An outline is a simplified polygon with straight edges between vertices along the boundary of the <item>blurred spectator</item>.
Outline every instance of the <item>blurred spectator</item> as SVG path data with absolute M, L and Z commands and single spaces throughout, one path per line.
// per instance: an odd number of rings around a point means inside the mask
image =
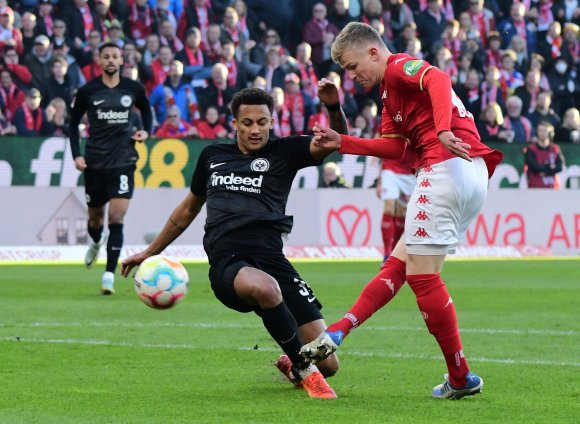
M 463 39 L 460 35 L 459 28 L 460 30 L 459 22 L 454 19 L 449 21 L 448 21 L 442 34 L 441 39 L 434 44 L 433 48 L 437 51 L 439 50 L 441 46 L 445 47 L 449 50 L 456 65 L 457 65 L 462 49 Z
M 23 136 L 33 136 L 48 135 L 50 131 L 50 124 L 47 119 L 45 112 L 40 106 L 41 100 L 41 94 L 39 90 L 35 88 L 31 88 L 29 92 L 26 94 L 24 103 L 16 110 L 12 122 L 17 130 L 17 134 Z
M 51 37 L 53 33 L 54 18 L 53 14 L 54 10 L 52 0 L 39 0 L 39 4 L 37 12 L 37 25 L 38 33 L 48 35 L 46 36 Z
M 460 27 L 459 33 L 461 38 L 465 40 L 470 39 L 477 39 L 480 37 L 479 30 L 474 26 L 472 21 L 471 16 L 468 11 L 465 11 L 461 13 L 460 12 L 458 20 Z
M 166 120 L 168 111 L 171 106 L 177 106 L 180 111 L 180 117 L 187 121 L 192 122 L 200 118 L 198 100 L 193 88 L 183 77 L 183 64 L 177 60 L 173 60 L 170 65 L 168 75 L 164 83 L 157 86 L 150 95 L 150 103 L 154 110 L 157 121 L 161 123 Z
M 93 61 L 82 68 L 82 72 L 84 77 L 87 82 L 102 75 L 102 69 L 99 64 L 99 53 L 98 49 L 93 49 Z
M 563 39 L 561 35 L 561 24 L 557 21 L 553 21 L 550 25 L 545 37 L 539 38 L 537 49 L 537 53 L 541 55 L 547 62 L 548 69 L 552 67 L 555 60 L 562 55 L 562 49 Z
M 502 110 L 505 110 L 505 104 L 500 81 L 500 70 L 495 66 L 489 66 L 485 75 L 485 79 L 481 85 L 481 105 L 482 109 L 486 108 L 488 104 L 494 102 L 498 104 Z
M 554 143 L 554 128 L 549 122 L 541 121 L 537 127 L 537 141 L 529 144 L 525 150 L 525 171 L 528 183 L 528 188 L 547 188 L 560 189 L 559 173 L 562 171 L 565 161 L 558 145 Z
M 61 16 L 66 24 L 67 32 L 67 37 L 70 41 L 75 49 L 80 49 L 85 41 L 87 40 L 89 34 L 92 29 L 97 29 L 101 32 L 97 27 L 93 19 L 93 16 L 89 7 L 87 0 L 73 0 L 73 7 L 62 8 Z
M 539 86 L 541 90 L 545 91 L 549 91 L 550 87 L 549 82 L 546 75 L 543 70 L 544 68 L 544 58 L 540 55 L 536 53 L 532 53 L 530 56 L 530 61 L 529 70 L 536 70 L 540 72 L 540 79 Z
M 207 110 L 210 106 L 216 107 L 220 117 L 219 122 L 226 127 L 229 114 L 229 105 L 235 93 L 235 90 L 227 86 L 227 81 L 228 71 L 224 64 L 217 63 L 212 66 L 211 79 L 208 86 L 197 91 L 197 95 L 201 113 L 204 115 Z
M 228 87 L 235 89 L 236 91 L 247 87 L 247 79 L 244 67 L 239 63 L 235 57 L 235 44 L 231 41 L 227 41 L 222 44 L 222 53 L 219 62 L 225 65 L 228 71 L 227 83 Z
M 86 42 L 80 51 L 79 49 L 71 50 L 71 54 L 75 57 L 80 66 L 83 67 L 92 63 L 93 61 L 93 55 L 96 49 L 97 51 L 103 40 L 100 32 L 94 29 L 89 32 L 87 43 Z
M 254 88 L 258 88 L 262 90 L 266 91 L 266 82 L 264 78 L 260 76 L 256 76 L 258 77 L 255 77 L 251 84 L 251 87 Z
M 386 34 L 386 28 L 383 22 L 383 19 L 372 19 L 369 24 L 370 26 L 378 32 L 380 36 L 383 41 L 391 51 L 395 51 L 395 47 L 392 39 L 389 39 Z M 336 69 L 336 63 L 330 66 Z
M 46 108 L 51 100 L 58 97 L 64 100 L 69 110 L 72 106 L 72 100 L 74 88 L 71 84 L 70 78 L 67 74 L 68 66 L 65 59 L 61 57 L 53 58 L 51 69 L 51 77 L 46 82 L 41 90 L 42 96 L 42 100 L 41 107 Z
M 151 62 L 151 71 L 152 79 L 146 82 L 145 85 L 149 93 L 157 86 L 165 81 L 169 73 L 172 61 L 174 60 L 174 54 L 169 46 L 160 46 L 158 57 Z
M 427 8 L 416 16 L 417 30 L 420 36 L 421 42 L 424 47 L 424 53 L 428 54 L 432 54 L 432 46 L 434 42 L 440 39 L 442 34 L 445 29 L 447 23 L 447 19 L 441 8 L 441 0 L 428 0 Z
M 395 47 L 397 52 L 403 52 L 407 47 L 409 41 L 416 38 L 417 30 L 415 22 L 410 22 L 405 24 L 402 29 L 399 35 L 395 40 Z
M 37 24 L 36 15 L 30 12 L 27 12 L 22 15 L 22 25 L 21 29 L 23 46 L 23 50 L 22 57 L 29 53 L 32 49 L 34 44 L 34 40 L 36 36 L 41 32 L 38 31 Z
M 438 68 L 449 75 L 452 83 L 454 86 L 458 81 L 458 70 L 457 65 L 453 59 L 451 51 L 445 46 L 442 46 L 436 51 L 434 59 L 431 63 Z
M 32 75 L 26 66 L 19 64 L 19 57 L 14 46 L 5 46 L 2 58 L 0 58 L 0 70 L 7 69 L 11 74 L 13 80 L 16 85 L 23 90 L 27 90 L 32 80 Z
M 483 110 L 481 118 L 478 122 L 477 128 L 481 138 L 486 143 L 504 141 L 509 142 L 508 140 L 511 134 L 503 127 L 504 119 L 502 111 L 498 103 L 494 102 L 489 102 Z
M 163 13 L 168 15 L 173 16 L 174 20 L 175 20 L 174 25 L 179 20 L 183 12 L 183 0 L 149 0 L 150 5 L 154 8 L 164 11 Z
M 550 0 L 538 0 L 535 2 L 533 2 L 529 5 L 528 16 L 536 25 L 536 29 L 538 34 L 538 39 L 541 40 L 545 38 L 547 33 L 551 25 L 554 21 L 554 17 L 552 9 L 554 1 Z
M 312 97 L 310 96 L 300 89 L 300 81 L 299 76 L 293 73 L 289 73 L 284 77 L 285 85 L 285 102 L 287 107 L 290 112 L 291 126 L 293 135 L 302 135 L 308 133 L 307 126 L 310 117 L 315 111 Z
M 65 101 L 61 98 L 58 97 L 51 100 L 45 111 L 48 123 L 50 123 L 48 133 L 45 135 L 59 137 L 68 137 L 69 131 L 67 105 Z
M 223 23 L 221 27 L 223 39 L 222 44 L 224 40 L 229 40 L 233 42 L 236 48 L 237 54 L 236 54 L 239 58 L 241 53 L 240 50 L 245 44 L 248 39 L 246 34 L 240 30 L 239 25 L 238 15 L 236 11 L 233 7 L 227 7 L 223 16 Z
M 2 101 L 2 108 L 3 116 L 10 122 L 15 112 L 23 103 L 25 99 L 25 92 L 13 82 L 12 73 L 7 69 L 2 69 L 0 72 L 0 98 Z
M 213 12 L 209 4 L 206 0 L 186 0 L 182 3 L 184 4 L 184 9 L 178 25 L 178 33 L 181 38 L 184 38 L 189 28 L 195 27 L 200 30 L 201 40 L 205 42 L 207 41 L 207 33 L 209 25 L 216 22 Z
M 516 53 L 509 49 L 504 51 L 502 58 L 501 74 L 500 81 L 501 83 L 503 96 L 506 98 L 514 94 L 516 89 L 524 85 L 524 76 L 515 69 Z
M 328 21 L 327 16 L 327 9 L 324 3 L 315 3 L 312 9 L 312 19 L 306 23 L 303 33 L 303 40 L 311 45 L 312 49 L 312 61 L 316 70 L 317 76 L 321 77 L 327 73 L 332 62 L 330 54 L 330 49 L 331 45 L 339 31 L 333 24 Z
M 270 92 L 273 87 L 284 87 L 284 79 L 286 74 L 286 70 L 282 66 L 280 62 L 281 55 L 279 49 L 272 47 L 267 53 L 264 65 L 257 74 L 266 80 L 266 91 Z
M 551 107 L 552 96 L 550 92 L 545 91 L 539 93 L 537 97 L 536 106 L 532 113 L 528 114 L 528 118 L 534 128 L 538 125 L 540 121 L 546 121 L 552 124 L 552 125 L 556 131 L 560 126 L 560 118 L 554 111 Z
M 541 91 L 539 83 L 541 75 L 539 71 L 535 70 L 529 70 L 526 75 L 525 82 L 524 86 L 519 87 L 515 90 L 514 94 L 521 98 L 523 103 L 523 107 L 522 111 L 523 115 L 527 116 L 532 113 L 536 106 L 538 96 Z
M 63 20 L 55 19 L 54 22 L 52 35 L 49 38 L 52 44 L 58 44 L 71 43 L 72 40 L 67 39 L 66 28 L 67 30 L 66 24 Z
M 285 102 L 285 98 L 284 91 L 278 87 L 274 87 L 271 92 L 274 102 L 274 107 L 272 115 L 273 123 L 272 135 L 278 138 L 291 136 L 292 130 L 290 112 Z
M 160 46 L 160 40 L 158 34 L 150 34 L 146 39 L 146 43 L 145 48 L 143 52 L 143 63 L 148 66 L 151 66 L 154 60 L 158 58 Z
M 14 27 L 14 12 L 12 8 L 8 6 L 0 7 L 0 50 L 4 49 L 5 46 L 15 46 L 17 52 L 21 57 L 24 51 L 23 44 L 22 34 L 19 29 Z
M 372 130 L 370 128 L 366 119 L 363 115 L 359 114 L 354 119 L 353 125 L 350 129 L 350 135 L 357 137 L 364 138 L 372 138 L 373 136 Z
M 227 129 L 219 123 L 219 116 L 217 108 L 211 106 L 207 108 L 204 117 L 204 119 L 197 122 L 196 127 L 198 132 L 198 136 L 203 139 L 223 139 L 227 137 L 228 133 Z
M 282 48 L 280 38 L 277 32 L 273 29 L 267 29 L 264 33 L 262 37 L 262 41 L 258 43 L 251 49 L 250 54 L 250 59 L 252 63 L 259 64 L 264 64 L 266 60 L 266 56 L 268 51 L 273 48 Z
M 114 19 L 107 24 L 108 31 L 108 35 L 105 39 L 105 42 L 110 42 L 115 44 L 122 49 L 125 44 L 125 39 L 123 31 L 122 24 L 116 19 Z
M 207 56 L 201 49 L 201 45 L 202 39 L 200 30 L 196 27 L 192 27 L 187 30 L 186 35 L 184 48 L 176 54 L 176 59 L 184 63 L 184 75 L 190 79 L 206 79 L 210 78 L 211 72 L 211 65 Z
M 358 112 L 358 107 L 356 102 L 354 98 L 351 93 L 346 91 L 342 88 L 341 79 L 339 74 L 335 72 L 329 72 L 326 78 L 335 84 L 338 89 L 338 94 L 340 103 L 343 111 L 348 119 L 353 121 Z
M 128 11 L 128 15 L 125 20 L 127 32 L 140 48 L 144 47 L 148 36 L 158 31 L 158 23 L 153 8 L 149 5 L 148 0 L 134 0 L 129 6 Z
M 248 18 L 248 6 L 244 0 L 233 0 L 232 5 L 238 16 L 238 21 L 237 25 L 239 30 L 244 36 L 246 40 L 254 39 L 258 35 L 257 31 L 258 31 L 254 24 L 254 21 Z
M 559 143 L 569 143 L 580 144 L 580 113 L 578 108 L 569 108 L 564 114 L 562 125 L 556 131 L 555 136 L 555 140 Z
M 190 138 L 198 135 L 198 130 L 184 119 L 182 119 L 179 107 L 175 106 L 168 107 L 166 120 L 164 120 L 162 124 L 155 133 L 155 137 L 160 138 Z
M 301 83 L 302 89 L 313 98 L 317 97 L 317 87 L 318 79 L 311 58 L 311 47 L 308 43 L 304 42 L 298 45 L 296 49 L 296 59 L 292 66 L 292 71 L 299 75 Z
M 221 27 L 217 24 L 212 24 L 208 26 L 207 35 L 207 40 L 202 43 L 202 49 L 212 64 L 218 59 L 221 52 Z
M 116 18 L 111 10 L 111 0 L 95 0 L 94 4 L 93 13 L 93 24 L 94 28 L 100 31 L 104 40 L 106 40 L 110 37 L 110 33 L 111 25 Z
M 457 95 L 461 100 L 468 111 L 472 113 L 474 117 L 479 117 L 481 114 L 481 104 L 482 98 L 480 88 L 480 78 L 479 73 L 473 69 L 469 71 L 465 84 L 457 86 L 456 91 Z
M 36 37 L 34 47 L 31 53 L 30 53 L 24 58 L 23 63 L 28 69 L 32 75 L 32 85 L 38 88 L 42 88 L 47 80 L 51 77 L 51 65 L 52 53 L 50 49 L 50 41 L 48 37 L 44 35 L 40 35 Z
M 460 54 L 458 59 L 457 80 L 456 84 L 463 84 L 467 81 L 467 77 L 469 73 L 472 69 L 476 69 L 472 65 L 473 59 L 473 55 L 468 52 L 464 52 Z
M 526 117 L 522 116 L 522 100 L 516 96 L 510 96 L 506 101 L 507 116 L 504 122 L 504 126 L 510 133 L 506 140 L 509 143 L 528 143 L 531 139 L 533 131 L 533 128 L 530 122 Z
M 127 41 L 124 45 L 122 49 L 123 61 L 123 67 L 133 67 L 137 68 L 139 75 L 141 80 L 152 80 L 151 68 L 144 63 L 142 54 L 137 48 L 136 44 L 131 41 Z
M 536 35 L 536 26 L 526 18 L 526 5 L 522 2 L 513 2 L 510 11 L 510 16 L 504 19 L 498 26 L 498 31 L 502 37 L 503 42 L 502 47 L 506 49 L 514 35 L 520 35 L 526 42 L 529 53 L 536 51 L 537 42 Z
M 0 109 L 0 136 L 4 136 L 13 135 L 17 133 L 16 127 L 8 120 L 6 118 L 3 114 L 1 108 Z
M 410 40 L 409 40 L 407 45 L 404 50 L 404 54 L 405 53 L 413 57 L 415 57 L 419 59 L 423 59 L 424 57 L 421 44 L 421 40 L 418 38 L 414 38 Z
M 482 45 L 489 47 L 488 37 L 495 28 L 495 21 L 493 12 L 484 6 L 484 0 L 469 0 L 469 7 L 468 12 L 470 15 L 473 27 L 477 30 L 480 35 Z
M 350 14 L 349 7 L 349 0 L 334 0 L 331 7 L 329 12 L 328 17 L 329 22 L 335 26 L 339 31 L 343 29 L 348 23 L 357 20 Z M 397 23 L 392 22 L 393 27 Z M 392 17 L 391 13 L 388 17 Z M 399 27 L 397 30 L 401 29 Z
M 326 162 L 323 167 L 323 177 L 324 187 L 331 188 L 349 188 L 341 173 L 341 171 L 337 163 L 333 162 Z
M 562 57 L 578 71 L 580 70 L 580 41 L 579 37 L 580 33 L 580 26 L 574 23 L 568 22 L 564 24 L 564 39 L 562 47 Z M 576 10 L 577 15 L 576 19 L 580 22 L 580 5 Z
M 561 1 L 557 2 L 554 6 L 554 11 L 555 19 L 562 21 L 570 22 L 576 24 L 580 24 L 580 5 L 577 0 L 569 0 L 565 1 Z
M 73 56 L 69 54 L 69 46 L 65 43 L 53 45 L 53 61 L 59 58 L 65 59 L 67 66 L 67 77 L 69 81 L 70 86 L 75 90 L 86 83 L 86 79 L 84 76 L 80 67 Z
M 406 25 L 414 21 L 413 13 L 409 6 L 402 0 L 389 0 L 383 3 L 385 8 L 384 17 L 386 36 L 393 40 L 397 37 Z M 343 29 L 344 25 L 338 28 Z
M 182 50 L 184 46 L 180 39 L 178 38 L 176 33 L 176 29 L 173 23 L 168 19 L 161 19 L 159 25 L 160 29 L 159 30 L 160 40 L 161 46 L 169 46 L 174 54 Z
M 485 69 L 486 69 L 490 66 L 494 66 L 499 67 L 501 64 L 501 59 L 503 52 L 501 48 L 501 38 L 499 34 L 495 30 L 488 35 L 488 48 L 486 52 Z
M 362 106 L 361 113 L 367 121 L 368 126 L 374 138 L 380 127 L 380 117 L 378 113 L 378 109 L 377 104 L 373 99 L 367 99 Z
M 529 66 L 529 58 L 528 51 L 526 45 L 525 39 L 518 35 L 515 35 L 511 40 L 509 44 L 508 49 L 513 50 L 516 55 L 515 65 L 514 66 L 516 71 L 520 72 L 522 75 L 528 70 Z
M 319 101 L 315 106 L 315 112 L 310 117 L 305 131 L 309 134 L 313 134 L 313 130 L 312 130 L 315 125 L 319 124 L 324 127 L 330 127 L 330 120 L 328 111 L 325 104 Z

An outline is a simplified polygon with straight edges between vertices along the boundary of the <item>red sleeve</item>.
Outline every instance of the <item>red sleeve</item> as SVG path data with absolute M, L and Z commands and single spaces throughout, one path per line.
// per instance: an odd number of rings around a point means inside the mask
M 32 80 L 32 76 L 30 72 L 27 67 L 19 64 L 7 64 L 6 67 L 12 72 L 17 75 L 20 80 L 24 83 L 28 85 Z
M 169 137 L 167 130 L 167 125 L 165 122 L 155 133 L 155 137 L 160 138 L 164 138 Z
M 443 131 L 449 131 L 451 128 L 451 123 L 453 107 L 452 98 L 452 90 L 451 81 L 448 75 L 434 66 L 426 70 L 422 82 L 423 88 L 429 94 L 433 108 L 433 116 L 435 125 L 436 135 Z
M 406 143 L 399 138 L 393 139 L 382 138 L 372 139 L 353 137 L 354 136 L 341 135 L 342 142 L 339 151 L 339 153 L 374 156 L 382 158 L 397 159 L 402 157 L 405 151 Z

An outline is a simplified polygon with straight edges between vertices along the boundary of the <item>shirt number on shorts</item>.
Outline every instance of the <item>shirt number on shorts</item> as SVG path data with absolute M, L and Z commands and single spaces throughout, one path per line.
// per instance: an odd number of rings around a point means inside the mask
M 119 194 L 125 193 L 129 191 L 129 180 L 127 175 L 120 175 Z

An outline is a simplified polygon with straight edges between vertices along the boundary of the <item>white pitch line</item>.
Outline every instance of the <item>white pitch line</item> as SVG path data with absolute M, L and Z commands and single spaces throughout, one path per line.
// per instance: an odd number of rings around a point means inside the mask
M 171 328 L 228 329 L 261 329 L 263 326 L 250 324 L 226 324 L 204 323 L 161 323 L 157 322 L 153 323 L 136 323 L 124 322 L 120 323 L 104 322 L 92 322 L 88 323 L 72 322 L 34 322 L 32 323 L 0 323 L 0 328 L 48 328 L 52 327 L 56 328 L 79 327 L 87 328 L 94 327 L 106 327 Z M 460 328 L 461 333 L 494 334 L 531 335 L 562 336 L 579 336 L 580 332 L 575 330 L 554 330 L 532 329 L 506 329 L 484 328 Z M 390 331 L 413 332 L 426 332 L 426 327 L 381 326 L 364 326 L 356 331 Z
M 19 337 L 8 337 L 0 337 L 0 341 L 19 343 L 65 344 L 76 345 L 98 346 L 121 347 L 132 347 L 162 349 L 176 349 L 197 350 L 220 349 L 204 346 L 185 344 L 157 344 L 143 343 L 121 342 L 114 342 L 106 340 L 80 339 L 51 339 Z M 480 362 L 517 365 L 539 365 L 565 367 L 580 367 L 580 362 L 568 362 L 537 360 L 515 359 L 504 359 L 480 357 L 470 357 L 470 362 Z M 433 356 L 392 352 L 391 353 L 381 352 L 359 351 L 341 351 L 342 356 L 376 357 L 394 359 L 411 359 L 430 360 L 441 361 L 441 356 Z M 256 350 L 264 352 L 280 352 L 279 349 L 269 347 L 256 349 L 248 347 L 241 347 L 234 350 L 241 351 L 251 351 Z

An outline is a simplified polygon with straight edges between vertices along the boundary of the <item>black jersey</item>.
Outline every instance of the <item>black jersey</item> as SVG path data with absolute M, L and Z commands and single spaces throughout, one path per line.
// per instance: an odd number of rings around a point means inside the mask
M 96 169 L 106 169 L 122 167 L 135 164 L 138 158 L 132 138 L 133 132 L 133 107 L 135 106 L 140 110 L 145 131 L 151 132 L 152 116 L 149 102 L 142 84 L 127 78 L 122 77 L 118 85 L 112 88 L 105 85 L 100 77 L 91 81 L 79 89 L 76 95 L 71 118 L 70 141 L 73 158 L 80 156 L 79 137 L 78 125 L 83 115 L 87 113 L 89 128 L 89 134 L 84 156 L 88 167 Z
M 207 220 L 205 226 L 204 247 L 210 260 L 223 252 L 240 251 L 247 253 L 280 253 L 283 247 L 282 234 L 291 232 L 293 222 L 292 217 L 285 214 L 286 205 L 292 182 L 298 170 L 307 166 L 320 165 L 322 161 L 312 157 L 309 149 L 311 137 L 302 136 L 270 140 L 263 149 L 256 153 L 248 155 L 242 153 L 235 142 L 217 142 L 206 146 L 200 155 L 192 178 L 191 191 L 196 195 L 206 197 Z

